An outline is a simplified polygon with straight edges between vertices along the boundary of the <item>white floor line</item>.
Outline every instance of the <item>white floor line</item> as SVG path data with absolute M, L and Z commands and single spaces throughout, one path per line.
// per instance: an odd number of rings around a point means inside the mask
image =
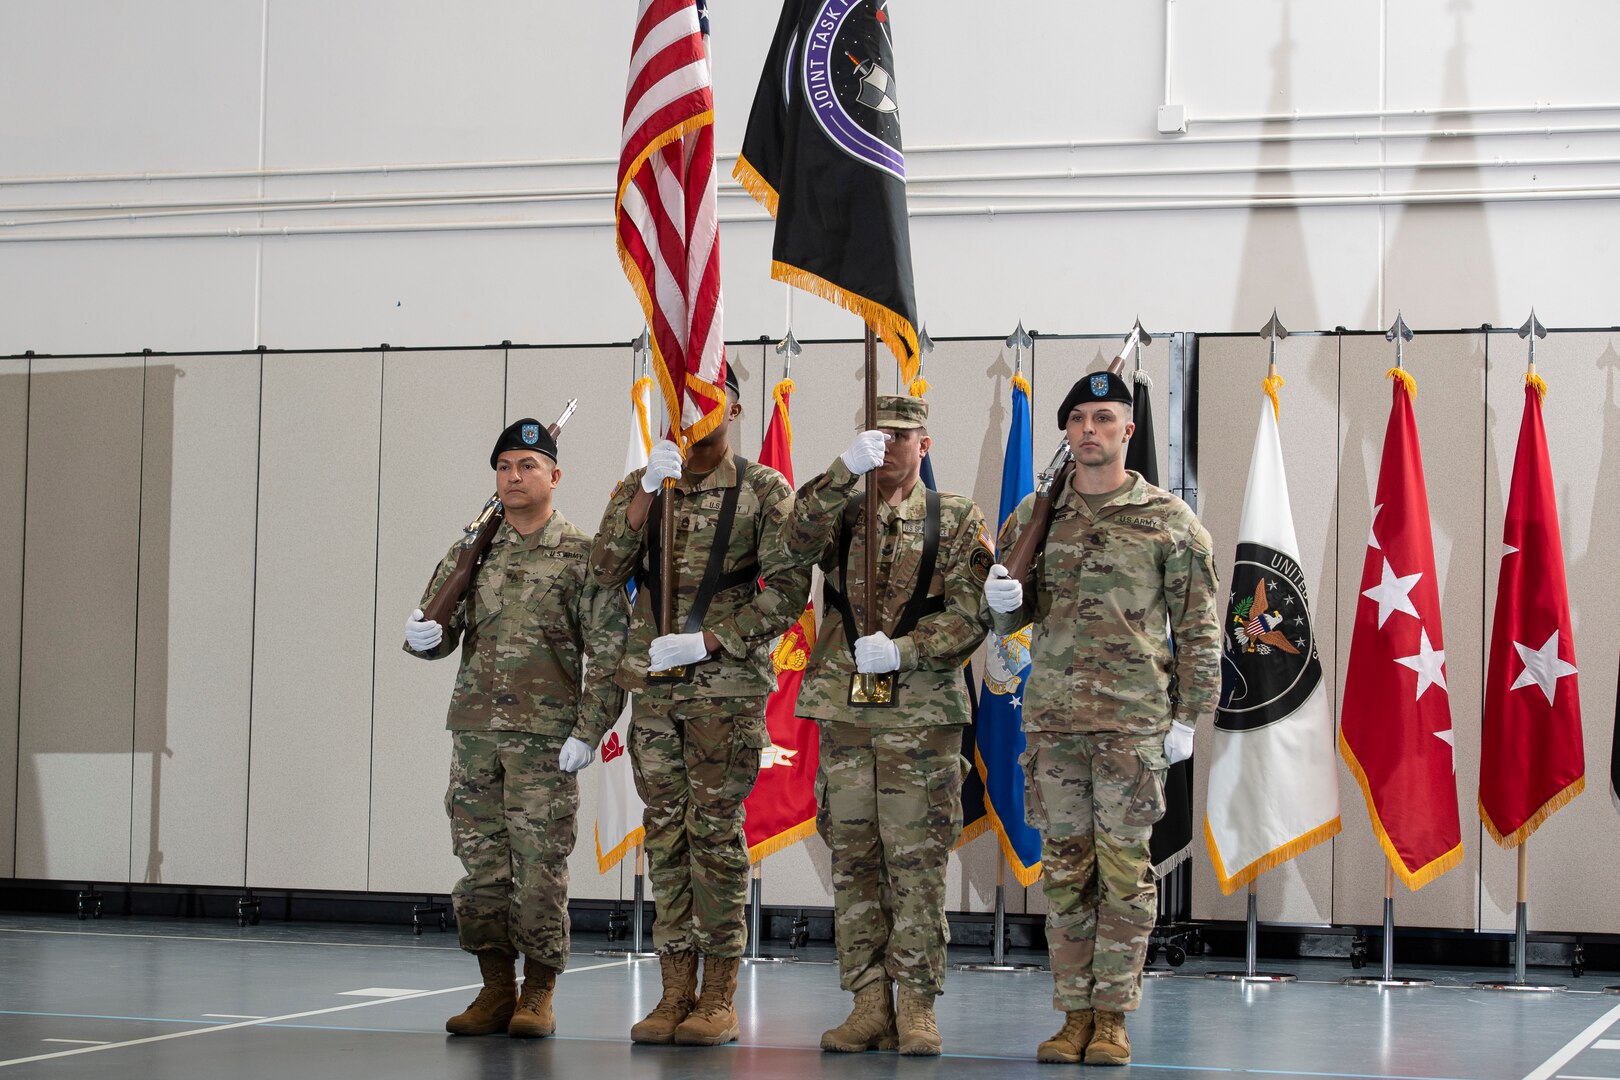
M 203 1013 L 202 1016 L 206 1018 L 217 1019 L 254 1020 L 265 1019 L 264 1015 L 250 1014 L 225 1014 Z
M 91 1053 L 271 1024 L 275 1024 L 415 999 L 480 989 L 481 983 L 419 992 L 409 996 L 369 1000 L 291 1014 L 248 1020 L 230 1024 L 214 1025 L 125 1041 L 108 1043 L 0 1061 L 0 1068 Z M 628 966 L 625 960 L 567 969 L 559 974 L 566 975 L 596 970 Z
M 56 1038 L 43 1038 L 41 1042 L 56 1043 L 96 1045 L 107 1045 L 109 1041 L 101 1040 L 89 1040 Z
M 1537 1068 L 1526 1076 L 1524 1080 L 1549 1080 L 1566 1064 L 1598 1039 L 1620 1018 L 1620 1006 L 1616 1006 L 1595 1021 Z
M 134 934 L 87 931 L 44 930 L 0 927 L 0 933 L 32 934 L 43 935 L 105 937 L 138 940 L 189 941 L 230 944 L 257 944 L 372 949 L 404 949 L 416 951 L 461 951 L 459 945 L 437 946 L 418 944 L 357 943 L 347 942 L 307 941 L 190 935 Z

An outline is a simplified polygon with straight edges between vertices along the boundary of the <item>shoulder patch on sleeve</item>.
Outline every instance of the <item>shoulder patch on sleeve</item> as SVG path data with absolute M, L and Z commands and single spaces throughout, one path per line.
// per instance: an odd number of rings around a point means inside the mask
M 970 557 L 970 569 L 973 576 L 981 585 L 987 580 L 990 569 L 994 563 L 994 557 L 986 547 L 976 547 Z

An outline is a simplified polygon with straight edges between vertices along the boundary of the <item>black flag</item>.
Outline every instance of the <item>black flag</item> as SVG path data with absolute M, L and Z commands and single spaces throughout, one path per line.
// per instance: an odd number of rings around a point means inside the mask
M 1170 766 L 1166 779 L 1166 811 L 1153 828 L 1150 841 L 1150 859 L 1156 876 L 1162 878 L 1191 855 L 1193 838 L 1193 766 L 1190 758 Z M 1159 475 L 1150 396 L 1151 384 L 1142 373 L 1138 373 L 1134 390 L 1133 419 L 1135 430 L 1127 445 L 1126 467 L 1141 474 L 1149 484 L 1159 485 Z
M 1617 811 L 1620 812 L 1620 687 L 1617 687 L 1617 694 L 1614 735 L 1611 744 L 1610 782 L 1611 792 L 1611 800 Z
M 772 277 L 824 297 L 862 316 L 894 353 L 906 384 L 917 376 L 918 348 L 898 94 L 888 0 L 787 0 L 760 80 L 734 176 L 776 218 Z

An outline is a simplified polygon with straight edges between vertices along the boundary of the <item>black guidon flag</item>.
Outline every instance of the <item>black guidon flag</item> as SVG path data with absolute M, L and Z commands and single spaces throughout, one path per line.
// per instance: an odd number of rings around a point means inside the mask
M 1617 696 L 1615 718 L 1615 728 L 1611 746 L 1610 780 L 1611 794 L 1611 800 L 1617 812 L 1620 812 L 1620 686 L 1617 686 Z
M 1155 875 L 1162 878 L 1191 856 L 1194 835 L 1193 792 L 1193 761 L 1189 758 L 1171 766 L 1166 776 L 1166 811 L 1153 827 L 1150 840 L 1150 859 Z M 1126 467 L 1141 474 L 1148 483 L 1159 486 L 1159 472 L 1150 396 L 1151 384 L 1138 372 L 1138 380 L 1133 387 L 1133 421 L 1136 428 L 1126 448 Z
M 862 316 L 895 354 L 905 383 L 917 377 L 917 318 L 910 249 L 900 115 L 888 0 L 786 0 L 754 101 L 734 177 L 776 218 L 771 277 L 826 298 Z

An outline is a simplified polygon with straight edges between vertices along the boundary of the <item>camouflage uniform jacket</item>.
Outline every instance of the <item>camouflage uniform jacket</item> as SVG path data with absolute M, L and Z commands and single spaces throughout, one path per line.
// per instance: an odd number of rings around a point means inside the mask
M 701 477 L 685 472 L 675 487 L 676 508 L 674 632 L 679 632 L 694 602 L 714 544 L 719 515 L 726 489 L 742 484 L 721 572 L 729 573 L 757 563 L 764 588 L 751 581 L 714 594 L 701 628 L 718 637 L 721 650 L 696 665 L 690 682 L 653 684 L 676 699 L 764 696 L 777 686 L 771 655 L 773 644 L 802 615 L 809 585 L 809 572 L 793 566 L 784 553 L 781 536 L 792 508 L 793 493 L 779 472 L 751 461 L 740 479 L 731 457 Z M 648 537 L 660 526 L 656 502 L 639 532 L 628 525 L 627 510 L 640 485 L 644 469 L 633 470 L 615 489 L 591 551 L 590 570 L 600 588 L 620 588 L 632 577 L 648 554 Z M 654 589 L 640 588 L 630 618 L 629 638 L 615 678 L 626 691 L 646 689 L 650 644 L 658 634 Z
M 811 718 L 842 721 L 880 730 L 968 723 L 970 715 L 961 666 L 984 639 L 989 620 L 980 613 L 981 588 L 992 559 L 988 532 L 981 512 L 968 497 L 940 493 L 940 546 L 928 595 L 945 597 L 944 610 L 921 617 L 910 633 L 895 639 L 900 655 L 897 703 L 894 708 L 862 708 L 849 706 L 850 677 L 857 672 L 839 610 L 823 604 L 823 621 L 798 699 L 798 714 Z M 899 505 L 880 504 L 876 593 L 879 629 L 892 634 L 916 585 L 922 559 L 926 488 L 920 481 Z M 850 498 L 864 500 L 864 490 L 841 460 L 799 490 L 786 542 L 790 554 L 804 565 L 818 564 L 831 583 L 838 584 L 839 524 Z M 860 637 L 864 608 L 865 505 L 855 518 L 847 565 L 847 595 Z
M 454 611 L 440 644 L 428 653 L 406 652 L 426 660 L 449 656 L 460 644 L 461 662 L 448 715 L 447 728 L 457 731 L 518 731 L 562 737 L 573 736 L 595 746 L 611 727 L 622 707 L 622 692 L 600 673 L 617 667 L 624 644 L 627 616 L 623 592 L 599 587 L 586 572 L 590 539 L 555 510 L 545 526 L 525 539 L 508 522 L 501 525 L 465 601 Z M 461 547 L 458 543 L 442 561 L 422 599 L 424 607 L 453 569 Z
M 1211 537 L 1184 501 L 1131 472 L 1132 486 L 1094 513 L 1068 483 L 1058 492 L 1045 547 L 1023 584 L 1025 601 L 1022 611 L 991 614 L 996 632 L 1007 636 L 1033 621 L 1032 666 L 1023 701 L 1023 730 L 1088 733 L 1163 734 L 1173 718 L 1191 726 L 1201 714 L 1212 713 L 1219 694 L 1221 643 Z M 1034 495 L 1026 496 L 1003 528 L 999 551 L 1009 551 L 1032 513 Z

